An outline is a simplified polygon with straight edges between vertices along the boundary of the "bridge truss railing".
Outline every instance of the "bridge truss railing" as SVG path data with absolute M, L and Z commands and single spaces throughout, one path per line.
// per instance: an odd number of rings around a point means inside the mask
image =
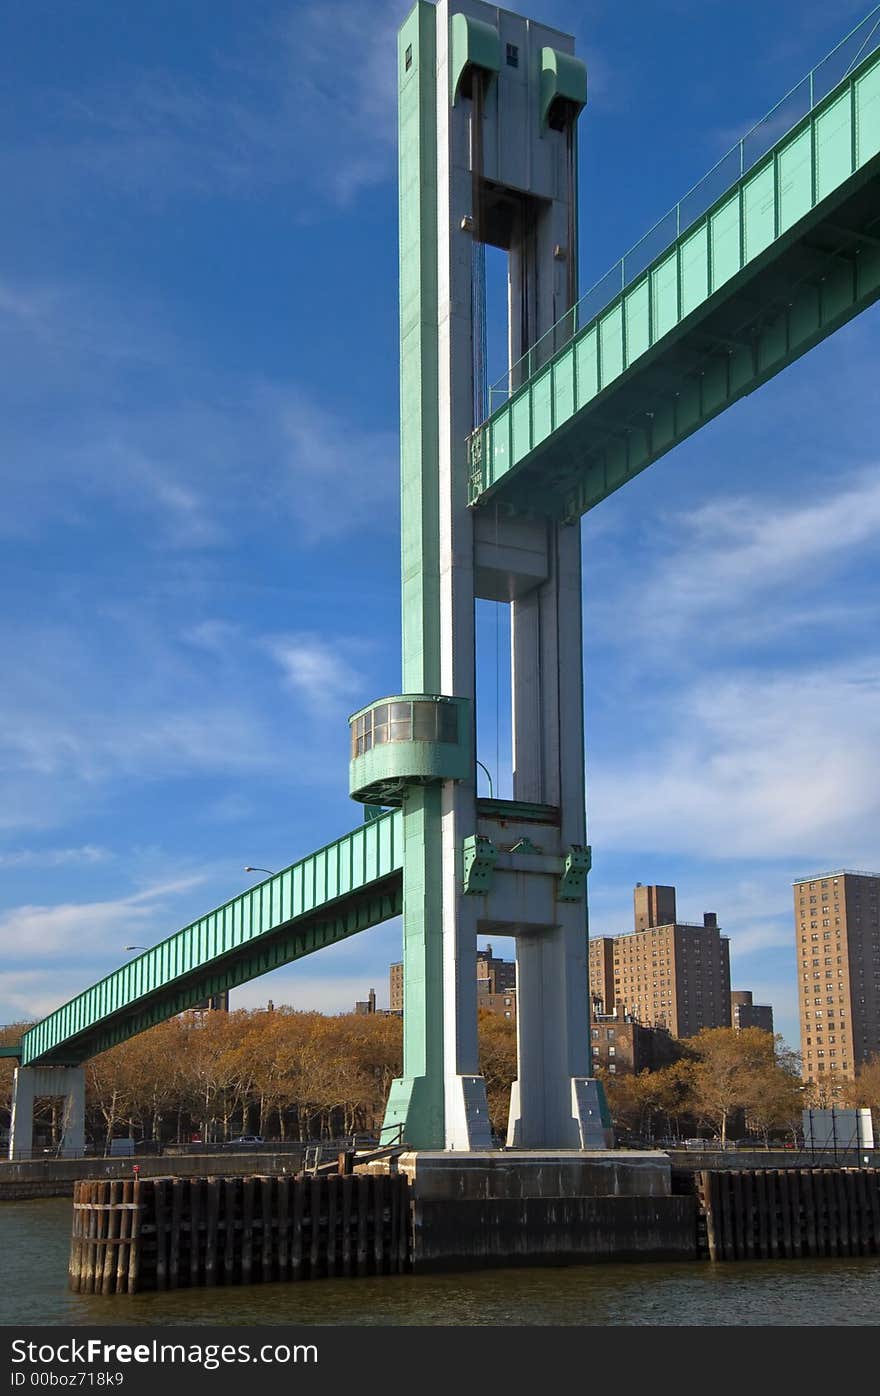
M 271 939 L 278 940 L 285 927 L 316 921 L 334 937 L 356 930 L 383 918 L 384 898 L 358 916 L 336 916 L 342 924 L 335 929 L 333 915 L 399 871 L 402 864 L 401 815 L 392 810 L 262 881 L 112 972 L 23 1033 L 18 1055 L 23 1066 L 36 1062 L 77 1061 L 206 998 L 308 951 L 284 940 L 261 957 L 261 945 Z M 319 948 L 320 937 L 308 948 Z
M 808 116 L 863 59 L 880 47 L 880 5 L 876 6 L 802 79 L 765 115 L 661 218 L 528 351 L 489 390 L 487 419 L 581 329 L 590 324 L 668 248 L 771 150 L 789 132 Z

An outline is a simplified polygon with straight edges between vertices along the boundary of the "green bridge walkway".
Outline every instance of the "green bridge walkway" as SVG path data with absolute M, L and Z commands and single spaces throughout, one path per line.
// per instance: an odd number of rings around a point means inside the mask
M 720 412 L 772 377 L 880 297 L 880 19 L 877 12 L 802 82 L 523 359 L 491 397 L 509 397 L 471 437 L 470 503 L 478 506 L 496 498 L 514 509 L 574 521 Z
M 402 911 L 402 814 L 391 810 L 271 877 L 164 940 L 93 985 L 27 1031 L 18 1047 L 2 1049 L 4 1055 L 18 1057 L 22 1066 L 74 1065 L 202 1001 L 390 918 Z

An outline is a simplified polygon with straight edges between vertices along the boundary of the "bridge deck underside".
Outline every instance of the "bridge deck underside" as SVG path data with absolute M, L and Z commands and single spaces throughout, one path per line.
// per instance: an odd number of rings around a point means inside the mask
M 23 1035 L 19 1054 L 22 1065 L 76 1064 L 206 999 L 400 914 L 403 897 L 401 815 L 393 810 L 277 874 L 170 937 L 70 1001 Z
M 761 385 L 880 297 L 880 59 L 867 69 L 753 171 L 590 326 L 584 328 L 537 373 L 472 437 L 472 504 L 498 499 L 520 512 L 539 512 L 572 522 L 733 403 Z M 807 212 L 793 218 L 799 179 Z M 822 144 L 823 123 L 835 118 L 833 134 Z

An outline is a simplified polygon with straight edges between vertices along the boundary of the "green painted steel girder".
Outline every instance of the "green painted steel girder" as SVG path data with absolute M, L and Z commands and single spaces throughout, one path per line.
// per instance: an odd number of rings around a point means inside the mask
M 875 52 L 843 81 L 589 323 L 572 336 L 564 324 L 559 333 L 569 341 L 534 372 L 471 437 L 471 504 L 499 501 L 512 510 L 574 521 L 712 418 L 771 378 L 880 297 L 880 56 Z
M 389 811 L 267 879 L 168 938 L 98 982 L 27 1031 L 15 1053 L 23 1065 L 76 1064 L 208 998 L 386 920 L 402 912 L 402 815 L 397 811 Z

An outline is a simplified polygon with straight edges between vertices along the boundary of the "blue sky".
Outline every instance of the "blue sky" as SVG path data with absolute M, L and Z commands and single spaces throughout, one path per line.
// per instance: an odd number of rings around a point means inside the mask
M 4 15 L 0 174 L 7 193 L 0 231 L 0 587 L 0 783 L 0 1023 L 48 1011 L 121 962 L 125 943 L 151 944 L 247 885 L 246 862 L 277 869 L 360 822 L 347 794 L 347 713 L 399 684 L 395 32 L 407 3 L 156 0 L 148 7 L 32 0 Z M 629 929 L 634 882 L 675 883 L 684 919 L 714 909 L 731 940 L 734 983 L 773 1003 L 781 1031 L 797 1043 L 791 879 L 812 871 L 880 866 L 880 664 L 878 364 L 880 321 L 876 307 L 607 501 L 583 523 L 592 931 Z M 859 19 L 867 5 L 796 0 L 648 4 L 534 0 L 533 15 L 573 33 L 590 69 L 590 102 L 581 119 L 581 286 L 591 284 Z M 374 985 L 387 1003 L 387 964 L 400 955 L 400 924 L 389 924 L 235 992 L 239 1006 L 276 1001 L 340 1012 Z M 493 608 L 481 607 L 481 759 L 495 766 L 496 624 Z

